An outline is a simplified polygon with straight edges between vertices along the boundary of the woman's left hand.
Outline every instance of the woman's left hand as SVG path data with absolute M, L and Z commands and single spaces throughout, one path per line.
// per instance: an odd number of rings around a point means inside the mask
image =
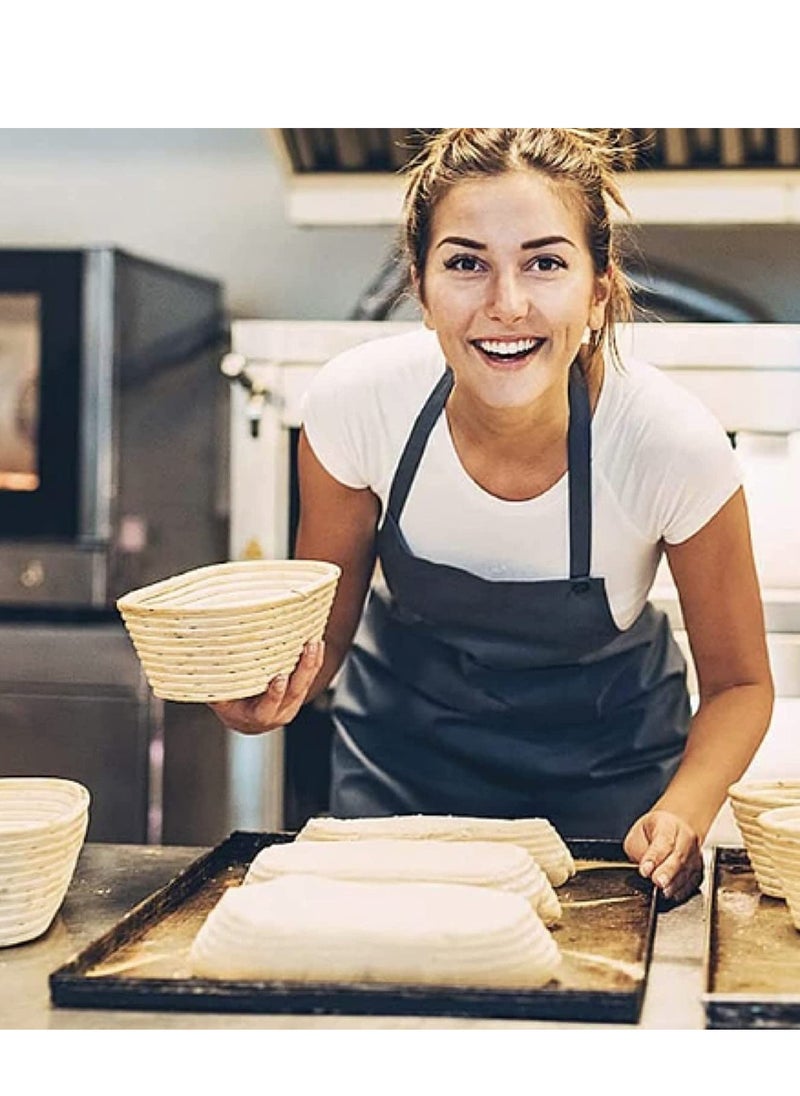
M 703 863 L 700 838 L 690 825 L 677 815 L 662 809 L 654 809 L 638 819 L 628 832 L 623 845 L 626 855 L 639 865 L 639 873 L 646 878 L 650 878 L 669 900 L 683 902 L 698 889 L 703 877 Z

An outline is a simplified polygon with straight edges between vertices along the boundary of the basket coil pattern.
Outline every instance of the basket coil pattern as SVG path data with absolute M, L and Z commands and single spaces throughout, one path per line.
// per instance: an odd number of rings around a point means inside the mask
M 787 904 L 794 929 L 800 930 L 800 802 L 793 805 L 773 809 L 763 812 L 759 819 L 774 870 L 779 880 L 782 894 Z
M 48 929 L 60 907 L 72 878 L 88 825 L 90 793 L 83 785 L 66 779 L 43 777 L 0 777 L 0 946 L 10 946 L 36 939 Z
M 741 833 L 749 860 L 759 888 L 763 894 L 777 898 L 784 897 L 781 879 L 774 863 L 769 843 L 761 823 L 761 816 L 768 810 L 800 803 L 800 780 L 740 781 L 729 788 L 728 793 L 736 823 Z
M 118 599 L 117 606 L 154 694 L 161 699 L 191 702 L 209 702 L 243 698 L 263 692 L 275 675 L 292 673 L 307 642 L 322 639 L 340 575 L 340 568 L 331 563 L 305 560 L 254 560 L 208 565 L 131 592 Z

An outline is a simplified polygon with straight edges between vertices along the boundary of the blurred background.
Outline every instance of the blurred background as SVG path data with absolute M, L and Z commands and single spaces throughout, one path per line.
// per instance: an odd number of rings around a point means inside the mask
M 420 130 L 99 129 L 0 130 L 0 240 L 3 246 L 69 246 L 103 242 L 222 281 L 231 317 L 347 319 L 385 261 L 394 238 L 400 190 L 395 171 L 415 149 Z M 796 173 L 800 171 L 799 130 L 636 130 L 634 140 L 644 143 L 640 167 L 626 192 L 639 229 L 635 237 L 641 261 L 746 303 L 753 311 L 774 322 L 800 321 L 800 203 Z

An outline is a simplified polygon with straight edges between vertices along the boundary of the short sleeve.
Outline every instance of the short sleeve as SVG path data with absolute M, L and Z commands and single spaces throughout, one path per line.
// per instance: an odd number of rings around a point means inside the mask
M 405 333 L 367 340 L 333 357 L 316 373 L 301 404 L 301 419 L 309 444 L 326 471 L 343 485 L 356 489 L 369 488 L 382 497 L 411 426 L 428 392 L 443 368 L 443 359 L 434 335 L 421 327 Z
M 312 450 L 327 472 L 345 486 L 360 489 L 370 485 L 370 476 L 365 454 L 364 435 L 364 393 L 355 381 L 348 356 L 343 355 L 330 361 L 319 370 L 304 396 L 301 406 L 301 422 Z
M 705 526 L 743 484 L 742 469 L 730 440 L 718 420 L 702 405 L 693 401 L 686 401 L 683 410 L 683 422 L 676 425 L 668 453 L 664 453 L 663 469 L 657 491 L 656 514 L 661 536 L 668 544 L 678 544 L 688 539 Z

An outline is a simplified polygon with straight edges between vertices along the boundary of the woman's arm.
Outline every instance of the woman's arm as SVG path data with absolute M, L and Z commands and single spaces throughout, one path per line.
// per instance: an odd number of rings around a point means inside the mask
M 375 565 L 375 542 L 381 502 L 371 490 L 346 487 L 333 478 L 323 467 L 314 454 L 305 436 L 301 433 L 298 456 L 301 509 L 294 556 L 299 559 L 321 559 L 338 564 L 342 569 L 336 596 L 327 625 L 324 662 L 311 688 L 309 699 L 313 699 L 327 687 L 344 660 L 359 622 Z
M 319 645 L 308 644 L 292 676 L 275 678 L 264 694 L 242 700 L 215 703 L 210 706 L 227 727 L 246 733 L 261 733 L 286 725 L 296 716 L 302 705 L 322 692 L 338 670 L 348 650 L 360 617 L 374 567 L 376 529 L 380 511 L 380 501 L 369 489 L 352 489 L 341 484 L 326 471 L 314 454 L 302 431 L 297 455 L 300 492 L 300 518 L 295 550 L 295 558 L 324 560 L 338 564 L 342 570 L 326 631 L 326 641 Z
M 648 814 L 636 821 L 625 841 L 626 852 L 639 863 L 642 874 L 650 876 L 669 898 L 682 899 L 702 877 L 701 845 L 727 795 L 727 788 L 745 772 L 768 728 L 774 695 L 766 643 L 762 604 L 752 550 L 745 497 L 741 488 L 700 531 L 683 543 L 665 548 L 669 564 L 676 585 L 699 684 L 699 707 L 692 720 L 684 756 L 670 784 Z

